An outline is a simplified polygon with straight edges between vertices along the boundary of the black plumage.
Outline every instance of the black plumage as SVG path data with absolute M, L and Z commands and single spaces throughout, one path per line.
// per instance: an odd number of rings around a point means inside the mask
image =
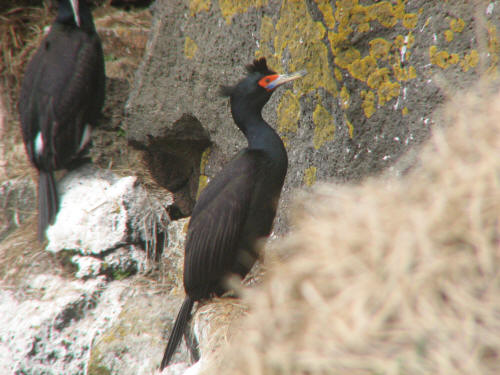
M 91 127 L 96 125 L 104 102 L 105 71 L 103 53 L 100 39 L 96 32 L 91 12 L 85 0 L 59 0 L 58 14 L 49 32 L 28 64 L 25 73 L 20 94 L 19 109 L 23 138 L 30 161 L 39 170 L 38 197 L 38 208 L 39 212 L 38 229 L 39 240 L 43 241 L 45 230 L 48 225 L 53 223 L 58 210 L 58 196 L 53 172 L 67 167 L 78 158 L 90 139 Z
M 202 192 L 193 210 L 189 226 L 185 248 L 184 273 L 184 285 L 186 296 L 173 327 L 161 365 L 161 369 L 167 366 L 176 350 L 191 315 L 191 310 L 195 301 L 221 295 L 226 291 L 225 280 L 232 273 L 244 278 L 259 257 L 258 240 L 266 237 L 270 234 L 287 169 L 287 153 L 279 136 L 263 119 L 261 113 L 263 107 L 271 96 L 274 89 L 284 83 L 300 77 L 305 73 L 301 72 L 291 75 L 278 75 L 267 67 L 266 61 L 263 57 L 247 67 L 248 75 L 235 86 L 222 88 L 222 93 L 230 98 L 233 119 L 248 140 L 248 147 L 241 151 L 208 185 Z

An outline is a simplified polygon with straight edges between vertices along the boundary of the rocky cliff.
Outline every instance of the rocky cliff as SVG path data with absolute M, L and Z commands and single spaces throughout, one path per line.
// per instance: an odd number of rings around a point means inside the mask
M 490 157 L 491 164 L 466 164 L 495 153 L 499 132 L 494 126 L 497 89 L 484 90 L 444 112 L 440 105 L 480 79 L 491 82 L 498 78 L 500 10 L 499 1 L 294 1 L 156 0 L 147 8 L 135 8 L 132 1 L 123 9 L 98 1 L 94 13 L 106 56 L 107 98 L 101 126 L 93 135 L 92 166 L 84 166 L 59 177 L 62 209 L 43 246 L 36 243 L 34 186 L 19 135 L 14 103 L 23 63 L 40 40 L 43 27 L 52 22 L 47 8 L 2 8 L 4 41 L 9 52 L 2 66 L 4 112 L 0 119 L 0 276 L 0 373 L 30 374 L 150 374 L 156 372 L 169 331 L 182 297 L 182 256 L 185 231 L 197 193 L 245 143 L 232 121 L 227 100 L 217 95 L 220 84 L 235 84 L 254 57 L 266 56 L 272 68 L 283 73 L 307 68 L 307 77 L 276 93 L 266 107 L 263 115 L 283 138 L 289 155 L 289 170 L 265 264 L 269 277 L 259 292 L 242 290 L 244 301 L 224 299 L 200 305 L 190 325 L 203 359 L 191 371 L 266 373 L 398 373 L 494 373 L 498 368 L 498 316 L 497 312 L 498 225 L 494 213 L 499 200 L 490 183 L 499 163 Z M 166 373 L 183 373 L 191 363 L 189 352 L 184 344 Z M 464 355 L 479 347 L 468 365 L 456 360 L 452 351 L 441 351 L 450 344 Z M 428 319 L 455 314 L 445 335 Z M 6 37 L 21 28 L 18 13 L 33 24 L 23 39 Z M 249 349 L 238 354 L 220 346 L 235 339 Z M 437 131 L 427 152 L 420 158 L 420 146 L 442 125 L 450 128 L 445 132 Z M 481 296 L 472 298 L 470 288 L 452 275 L 464 274 Z M 328 184 L 306 197 L 298 193 L 320 183 Z M 478 306 L 476 316 L 465 303 L 453 303 L 455 297 Z M 428 217 L 439 222 L 437 232 L 426 227 Z M 459 338 L 462 327 L 479 333 L 463 335 L 472 347 Z M 414 280 L 426 285 L 422 301 Z M 460 168 L 478 172 L 461 179 Z M 459 205 L 471 197 L 483 197 L 463 207 Z M 262 279 L 257 270 L 247 285 Z M 480 302 L 486 299 L 491 302 L 489 314 Z M 489 112 L 489 121 L 473 116 Z M 242 323 L 246 337 L 237 336 Z M 466 217 L 471 219 L 468 225 L 458 226 Z M 333 331 L 320 331 L 331 322 Z M 472 238 L 471 246 L 456 254 Z M 457 208 L 442 217 L 448 206 Z M 423 323 L 412 331 L 412 321 Z M 407 332 L 400 337 L 391 329 Z

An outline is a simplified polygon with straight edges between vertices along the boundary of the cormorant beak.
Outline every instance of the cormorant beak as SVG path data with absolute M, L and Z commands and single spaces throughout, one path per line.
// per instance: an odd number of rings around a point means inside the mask
M 79 8 L 79 0 L 70 0 L 70 2 L 72 9 L 75 22 L 78 27 L 80 27 L 80 23 Z
M 275 75 L 276 78 L 274 79 L 265 86 L 264 87 L 266 90 L 271 91 L 284 84 L 302 77 L 307 74 L 307 70 L 302 70 L 297 72 L 289 74 Z

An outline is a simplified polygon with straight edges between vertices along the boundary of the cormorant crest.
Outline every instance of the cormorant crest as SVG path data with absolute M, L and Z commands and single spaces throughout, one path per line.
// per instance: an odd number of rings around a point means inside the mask
M 267 58 L 263 57 L 262 58 L 254 60 L 253 64 L 250 64 L 246 66 L 247 71 L 250 73 L 256 72 L 265 75 L 270 75 L 275 74 L 277 73 L 269 69 L 267 65 L 266 59 Z
M 250 73 L 259 73 L 265 76 L 270 75 L 277 74 L 268 68 L 265 56 L 259 59 L 254 59 L 253 63 L 246 66 L 246 70 Z M 220 92 L 221 96 L 228 97 L 232 94 L 236 85 L 232 86 L 226 86 L 222 85 L 220 88 Z

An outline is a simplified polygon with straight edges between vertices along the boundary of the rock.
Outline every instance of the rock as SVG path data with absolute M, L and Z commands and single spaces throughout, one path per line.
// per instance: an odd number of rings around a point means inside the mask
M 187 219 L 170 222 L 167 232 L 167 241 L 163 257 L 164 262 L 168 265 L 158 283 L 140 284 L 134 285 L 132 296 L 123 302 L 123 309 L 117 318 L 102 335 L 92 348 L 89 363 L 89 373 L 96 372 L 100 369 L 123 375 L 151 374 L 159 367 L 167 341 L 169 333 L 178 309 L 183 299 L 182 273 L 185 233 Z M 174 373 L 178 373 L 188 367 L 188 361 L 187 350 L 182 343 L 183 350 L 174 357 L 176 361 L 181 361 L 185 365 L 178 365 Z M 168 296 L 163 293 L 166 289 L 172 290 Z
M 32 179 L 24 177 L 10 180 L 0 183 L 0 241 L 6 237 L 12 230 L 20 226 L 32 213 L 36 204 L 36 186 Z
M 95 336 L 111 323 L 121 309 L 119 302 L 120 296 L 130 292 L 124 283 L 115 282 L 112 288 L 108 288 L 103 278 L 84 281 L 72 281 L 53 275 L 46 274 L 38 276 L 27 282 L 26 293 L 30 293 L 30 298 L 21 299 L 8 290 L 0 289 L 0 320 L 2 324 L 0 328 L 0 373 L 39 374 L 43 373 L 74 374 L 83 374 Z
M 176 304 L 174 299 L 156 292 L 154 288 L 150 288 L 147 284 L 143 286 L 130 284 L 132 291 L 131 295 L 123 301 L 123 307 L 119 315 L 94 343 L 89 357 L 88 370 L 90 374 L 102 371 L 109 374 L 134 375 L 153 374 L 159 366 L 166 343 L 164 332 L 170 314 L 175 314 Z
M 76 277 L 90 277 L 99 274 L 117 274 L 120 278 L 146 269 L 147 257 L 157 260 L 163 250 L 169 218 L 166 209 L 173 201 L 160 201 L 149 195 L 133 176 L 121 178 L 109 171 L 99 169 L 89 164 L 67 174 L 58 184 L 60 199 L 60 208 L 55 223 L 47 229 L 48 244 L 47 249 L 52 252 L 71 251 L 78 253 L 71 260 L 80 267 Z
M 312 186 L 316 181 L 355 182 L 391 167 L 407 151 L 427 138 L 433 123 L 432 113 L 444 99 L 436 75 L 449 87 L 465 87 L 478 78 L 480 54 L 485 58 L 483 66 L 497 72 L 499 52 L 496 31 L 500 26 L 500 7 L 493 4 L 481 6 L 487 29 L 488 51 L 481 51 L 475 33 L 475 4 L 464 0 L 423 5 L 416 0 L 397 4 L 389 1 L 349 1 L 325 3 L 321 2 L 198 2 L 158 0 L 155 5 L 151 34 L 144 60 L 138 71 L 135 86 L 127 105 L 128 140 L 138 147 L 149 149 L 153 154 L 149 168 L 155 169 L 158 163 L 175 163 L 180 160 L 194 172 L 189 178 L 183 174 L 178 180 L 193 183 L 199 171 L 180 152 L 188 146 L 201 151 L 205 145 L 196 148 L 188 142 L 204 141 L 204 134 L 209 134 L 211 145 L 203 155 L 199 173 L 201 187 L 239 150 L 245 146 L 244 138 L 233 124 L 227 100 L 217 95 L 220 84 L 233 84 L 245 74 L 243 66 L 257 56 L 266 56 L 271 67 L 281 72 L 306 68 L 310 74 L 293 84 L 278 90 L 264 109 L 264 116 L 285 141 L 289 156 L 289 169 L 276 227 L 278 234 L 286 230 L 285 216 L 292 191 L 299 187 Z M 181 149 L 177 139 L 188 139 Z M 162 144 L 161 150 L 151 146 L 156 143 Z

